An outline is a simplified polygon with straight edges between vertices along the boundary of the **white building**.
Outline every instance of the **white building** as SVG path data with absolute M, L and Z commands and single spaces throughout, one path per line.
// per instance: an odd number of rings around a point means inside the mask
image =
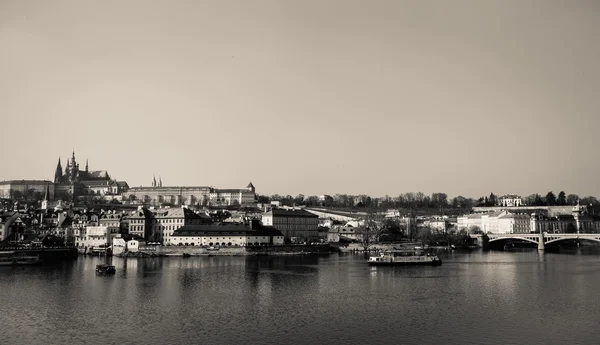
M 507 211 L 500 211 L 496 212 L 479 214 L 471 214 L 457 217 L 457 226 L 458 230 L 471 230 L 478 228 L 484 233 L 500 234 L 509 233 L 529 233 L 531 228 L 530 221 L 530 216 L 526 214 L 518 214 Z
M 508 194 L 502 196 L 498 198 L 498 204 L 499 206 L 508 207 L 518 207 L 523 205 L 522 199 L 520 196 L 512 194 Z
M 526 214 L 514 214 L 509 212 L 505 212 L 498 217 L 498 229 L 497 233 L 501 234 L 520 233 L 530 233 L 530 216 Z
M 74 236 L 75 246 L 81 248 L 91 248 L 101 246 L 111 246 L 114 238 L 121 236 L 117 231 L 106 226 L 87 226 L 80 230 L 78 234 Z
M 209 201 L 211 205 L 251 205 L 255 203 L 256 199 L 255 188 L 250 181 L 246 188 L 240 189 L 217 189 L 211 188 L 209 195 Z
M 280 245 L 284 244 L 284 238 L 281 232 L 270 227 L 257 227 L 253 228 L 251 225 L 226 223 L 219 223 L 207 225 L 191 225 L 185 226 L 175 231 L 165 244 L 172 246 L 212 246 L 235 247 L 241 247 L 253 245 Z
M 481 229 L 482 227 L 482 220 L 481 218 L 482 214 L 468 214 L 461 216 L 457 217 L 457 228 L 460 232 L 460 230 L 465 230 L 470 231 L 476 229 Z

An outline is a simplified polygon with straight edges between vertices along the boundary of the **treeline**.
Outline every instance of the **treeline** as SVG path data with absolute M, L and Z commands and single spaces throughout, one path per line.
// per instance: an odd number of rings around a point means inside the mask
M 339 194 L 324 197 L 314 196 L 306 196 L 300 193 L 296 196 L 275 194 L 270 196 L 262 195 L 257 196 L 259 203 L 269 203 L 273 201 L 277 201 L 286 206 L 303 205 L 309 207 L 353 208 L 402 209 L 469 209 L 475 206 L 498 206 L 500 201 L 498 196 L 492 192 L 489 196 L 483 196 L 477 199 L 461 196 L 451 198 L 445 193 L 434 193 L 427 195 L 421 192 L 400 193 L 397 197 L 386 196 L 380 197 L 371 197 L 367 195 L 359 195 Z M 533 194 L 522 198 L 523 205 L 532 206 L 561 206 L 574 205 L 578 202 L 582 205 L 600 206 L 600 203 L 596 197 L 590 196 L 581 198 L 575 194 L 566 194 L 563 190 L 556 195 L 551 191 L 544 196 Z
M 563 191 L 560 191 L 556 196 L 552 190 L 544 196 L 536 193 L 522 198 L 523 205 L 532 206 L 566 206 L 575 205 L 579 202 L 581 205 L 596 206 L 600 205 L 599 201 L 596 197 L 590 196 L 580 198 L 577 194 L 567 194 Z M 493 192 L 488 196 L 481 197 L 476 201 L 476 206 L 495 206 L 499 204 L 499 199 Z
M 318 196 L 306 196 L 302 194 L 295 196 L 287 195 L 285 196 L 276 194 L 271 196 L 261 195 L 257 196 L 259 203 L 268 203 L 272 201 L 280 201 L 282 205 L 288 206 L 301 205 L 309 207 L 357 208 L 378 208 L 383 209 L 398 208 L 417 209 L 430 208 L 434 209 L 447 208 L 470 208 L 476 205 L 476 200 L 461 196 L 451 198 L 445 193 L 434 193 L 427 195 L 421 192 L 410 192 L 401 194 L 395 197 L 388 196 L 380 197 L 371 197 L 367 195 L 360 195 L 338 194 L 329 197 L 321 198 Z

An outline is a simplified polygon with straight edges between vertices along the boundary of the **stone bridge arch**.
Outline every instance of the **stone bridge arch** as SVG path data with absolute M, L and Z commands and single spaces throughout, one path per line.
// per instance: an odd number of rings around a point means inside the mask
M 495 242 L 499 242 L 503 241 L 512 240 L 525 241 L 537 244 L 539 243 L 539 239 L 535 236 L 529 236 L 525 237 L 519 236 L 512 236 L 507 236 L 489 237 L 489 243 Z
M 551 235 L 547 235 L 548 239 L 545 243 L 546 245 L 555 243 L 563 241 L 576 240 L 586 240 L 590 241 L 599 242 L 600 244 L 600 236 L 589 236 L 583 235 L 585 236 L 580 236 L 558 237 L 556 238 Z

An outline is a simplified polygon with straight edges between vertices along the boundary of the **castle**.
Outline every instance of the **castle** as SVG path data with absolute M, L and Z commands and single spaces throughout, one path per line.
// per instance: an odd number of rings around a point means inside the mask
M 54 183 L 72 183 L 88 181 L 107 181 L 111 180 L 109 175 L 106 170 L 96 171 L 89 171 L 88 161 L 86 160 L 85 170 L 79 170 L 79 163 L 77 163 L 74 150 L 72 154 L 71 160 L 67 161 L 67 165 L 63 171 L 60 158 L 59 156 L 58 162 L 55 173 Z
M 75 152 L 73 151 L 71 159 L 67 161 L 66 167 L 63 170 L 60 157 L 55 171 L 54 180 L 54 194 L 59 198 L 67 200 L 80 196 L 91 195 L 119 195 L 127 190 L 129 185 L 124 181 L 117 181 L 112 179 L 106 170 L 90 171 L 88 161 L 86 160 L 85 170 L 81 170 L 75 156 Z

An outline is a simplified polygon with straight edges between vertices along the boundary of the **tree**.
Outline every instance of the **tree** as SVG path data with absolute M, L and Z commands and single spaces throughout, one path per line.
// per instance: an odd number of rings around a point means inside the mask
M 264 195 L 257 195 L 257 202 L 260 203 L 270 203 L 270 201 L 271 201 L 269 197 Z
M 534 206 L 544 206 L 545 204 L 544 200 L 543 200 L 539 194 L 535 194 L 534 196 L 534 200 L 532 204 Z
M 561 206 L 567 205 L 567 200 L 566 195 L 564 191 L 560 191 L 559 193 L 556 201 L 556 205 Z
M 483 232 L 480 227 L 476 226 L 472 226 L 468 231 L 469 233 L 474 234 L 483 234 Z
M 360 237 L 360 242 L 363 248 L 363 250 L 367 251 L 371 244 L 378 241 L 382 231 L 381 221 L 380 217 L 377 213 L 370 209 L 364 219 L 363 225 L 359 227 L 358 232 L 361 236 Z
M 548 192 L 545 198 L 545 204 L 549 206 L 555 206 L 556 204 L 556 197 L 552 191 L 551 191 L 549 192 Z
M 431 203 L 434 208 L 440 208 L 447 207 L 448 203 L 448 197 L 446 193 L 433 193 L 431 196 Z
M 496 206 L 497 204 L 497 198 L 495 194 L 493 193 L 491 193 L 488 199 L 488 206 Z
M 305 201 L 306 206 L 313 207 L 318 205 L 319 203 L 319 198 L 316 196 L 308 196 Z
M 407 229 L 407 234 L 410 240 L 410 241 L 414 241 L 417 236 L 418 230 L 416 215 L 412 212 L 411 213 L 408 218 Z
M 570 194 L 567 196 L 566 203 L 569 205 L 576 205 L 579 200 L 579 196 L 575 194 Z
M 14 201 L 21 201 L 23 198 L 23 193 L 21 191 L 17 190 L 11 190 L 12 193 L 11 198 Z

